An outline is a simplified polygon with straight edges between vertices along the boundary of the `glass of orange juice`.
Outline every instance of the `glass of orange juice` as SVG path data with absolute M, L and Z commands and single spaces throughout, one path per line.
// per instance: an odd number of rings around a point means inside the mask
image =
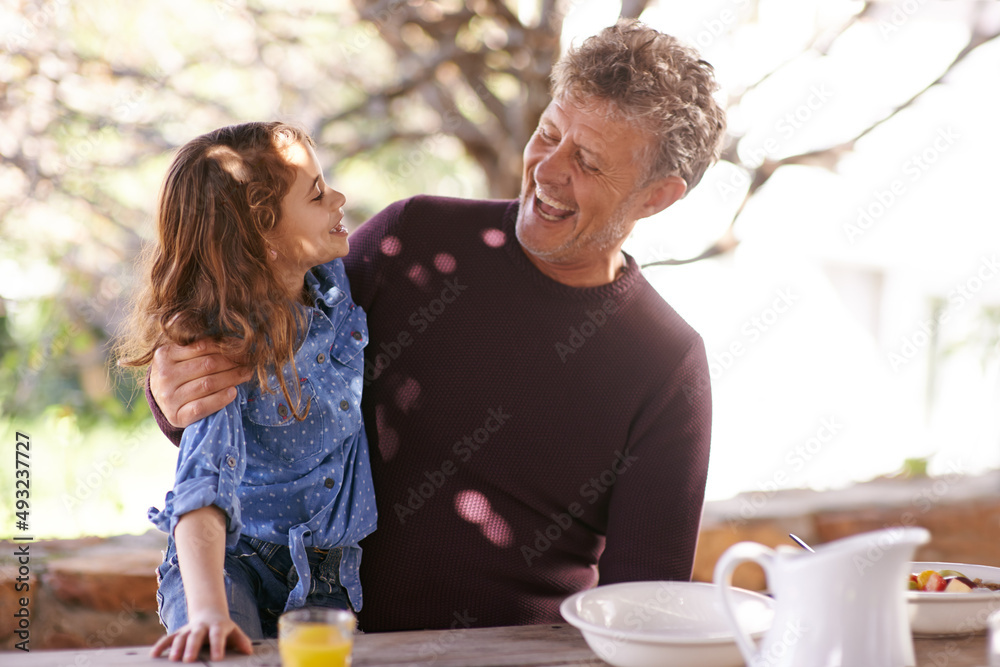
M 284 613 L 279 617 L 278 628 L 279 650 L 283 667 L 350 667 L 351 657 L 356 620 L 354 614 L 347 610 L 317 607 L 306 607 Z

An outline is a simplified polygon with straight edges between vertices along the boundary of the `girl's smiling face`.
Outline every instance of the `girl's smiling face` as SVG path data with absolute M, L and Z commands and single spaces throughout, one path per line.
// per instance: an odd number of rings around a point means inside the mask
M 297 294 L 306 272 L 313 267 L 346 255 L 349 249 L 347 228 L 343 225 L 344 214 L 342 208 L 346 201 L 344 195 L 325 184 L 320 164 L 312 147 L 301 143 L 296 143 L 284 150 L 284 157 L 295 173 L 290 189 L 281 202 L 281 218 L 275 233 L 269 240 L 277 255 L 273 260 L 279 279 Z

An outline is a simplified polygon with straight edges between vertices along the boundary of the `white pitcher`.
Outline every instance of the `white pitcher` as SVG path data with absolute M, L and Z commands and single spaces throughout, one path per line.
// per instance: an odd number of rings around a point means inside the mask
M 918 527 L 899 527 L 857 535 L 819 546 L 814 553 L 797 548 L 780 548 L 776 551 L 758 543 L 744 542 L 733 545 L 720 558 L 714 571 L 714 580 L 742 655 L 750 667 L 912 667 L 916 665 L 905 597 L 910 563 L 917 546 L 929 541 L 929 531 Z M 749 560 L 763 566 L 776 606 L 773 624 L 758 646 L 740 626 L 733 610 L 731 587 L 732 573 L 738 565 Z

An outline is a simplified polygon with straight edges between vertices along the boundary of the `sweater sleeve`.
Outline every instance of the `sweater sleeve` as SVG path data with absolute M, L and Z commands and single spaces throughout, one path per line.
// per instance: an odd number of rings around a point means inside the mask
M 166 419 L 151 392 L 150 375 L 148 370 L 145 385 L 145 396 L 155 421 L 157 425 L 163 433 L 175 446 L 179 446 L 185 429 L 175 427 Z
M 709 372 L 703 340 L 697 337 L 646 408 L 634 419 L 627 449 L 616 463 L 619 475 L 611 493 L 605 548 L 599 563 L 600 584 L 645 580 L 690 580 L 701 517 L 709 459 L 711 428 L 711 397 Z

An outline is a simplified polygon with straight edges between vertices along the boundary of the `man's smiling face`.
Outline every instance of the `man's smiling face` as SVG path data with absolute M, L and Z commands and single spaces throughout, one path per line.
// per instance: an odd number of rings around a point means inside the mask
M 652 140 L 647 132 L 609 114 L 609 103 L 598 100 L 583 106 L 566 99 L 555 99 L 546 109 L 525 149 L 521 197 L 516 229 L 518 240 L 535 264 L 582 268 L 592 264 L 596 267 L 613 263 L 637 220 L 654 212 L 648 206 L 651 185 L 639 189 L 646 176 L 646 165 L 640 162 L 644 146 Z

